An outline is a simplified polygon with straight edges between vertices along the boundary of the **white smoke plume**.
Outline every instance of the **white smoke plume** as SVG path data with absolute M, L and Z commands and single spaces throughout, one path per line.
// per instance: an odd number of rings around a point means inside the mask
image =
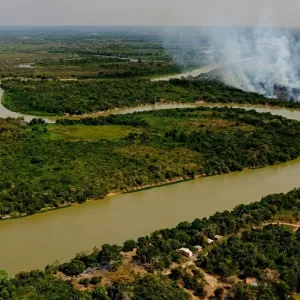
M 244 30 L 237 28 L 232 29 L 230 34 L 224 34 L 223 39 L 226 44 L 223 49 L 223 55 L 226 60 L 235 64 L 230 67 L 220 71 L 220 77 L 225 83 L 248 91 L 257 92 L 269 97 L 275 97 L 276 95 L 274 88 L 281 86 L 287 89 L 288 94 L 292 95 L 293 90 L 300 87 L 300 83 L 298 75 L 299 69 L 299 44 L 289 30 L 277 28 L 258 27 Z M 209 41 L 213 41 L 211 37 Z
M 237 27 L 230 27 L 222 28 L 218 27 L 202 28 L 198 28 L 172 29 L 173 35 L 168 32 L 165 36 L 165 41 L 166 49 L 170 50 L 170 43 L 174 47 L 175 39 L 177 42 L 177 53 L 170 52 L 176 61 L 180 59 L 188 59 L 189 55 L 191 60 L 195 63 L 195 56 L 201 65 L 219 63 L 222 61 L 230 64 L 223 68 L 213 72 L 213 74 L 225 83 L 234 87 L 248 91 L 260 93 L 268 97 L 272 97 L 276 98 L 278 94 L 278 90 L 284 88 L 286 98 L 292 98 L 297 100 L 299 96 L 300 82 L 299 76 L 300 66 L 300 47 L 299 32 L 295 29 L 289 29 L 273 27 L 268 16 L 270 11 L 263 11 L 260 18 L 261 20 L 259 26 L 248 28 Z

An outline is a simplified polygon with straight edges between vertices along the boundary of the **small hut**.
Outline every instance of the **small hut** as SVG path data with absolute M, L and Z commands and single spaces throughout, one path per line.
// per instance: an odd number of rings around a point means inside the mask
M 193 256 L 193 252 L 191 250 L 187 248 L 180 248 L 178 251 L 179 253 L 187 257 L 191 258 Z

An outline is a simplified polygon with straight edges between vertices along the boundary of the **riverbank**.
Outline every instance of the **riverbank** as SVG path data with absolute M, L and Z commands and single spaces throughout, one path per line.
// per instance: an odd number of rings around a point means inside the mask
M 55 123 L 55 118 L 46 118 L 42 116 L 33 115 L 29 115 L 20 113 L 14 112 L 5 107 L 6 106 L 2 103 L 3 99 L 5 96 L 4 90 L 0 87 L 0 118 L 24 118 L 24 119 L 26 122 L 30 122 L 32 119 L 41 117 L 46 123 Z
M 41 117 L 50 117 L 54 118 L 61 117 L 65 116 L 63 114 L 59 115 L 44 112 L 34 111 L 25 111 L 27 112 L 13 111 L 11 109 L 12 105 L 9 103 L 9 99 L 6 95 L 4 91 L 2 93 L 2 98 L 0 98 L 1 105 L 7 110 L 14 112 L 14 113 L 26 116 L 34 116 L 38 118 Z
M 288 118 L 292 119 L 299 120 L 298 114 L 300 110 L 299 108 L 287 108 L 279 106 L 266 104 L 264 105 L 259 105 L 232 103 L 219 103 L 207 102 L 204 100 L 193 102 L 176 102 L 172 101 L 168 102 L 162 102 L 151 104 L 146 105 L 142 104 L 137 106 L 131 107 L 125 107 L 91 113 L 80 115 L 65 115 L 65 118 L 76 120 L 91 117 L 107 116 L 111 114 L 115 115 L 122 114 L 137 112 L 168 109 L 184 108 L 207 107 L 213 108 L 214 107 L 222 107 L 241 108 L 247 110 L 255 110 L 259 112 L 269 112 L 274 115 L 281 115 Z
M 218 174 L 218 173 L 214 175 L 208 176 L 206 174 L 196 175 L 192 177 L 184 177 L 186 178 L 181 177 L 172 179 L 155 184 L 151 184 L 140 186 L 135 187 L 130 190 L 126 191 L 114 192 L 108 193 L 105 197 L 101 198 L 90 198 L 86 199 L 86 201 L 82 203 L 70 202 L 58 205 L 57 207 L 47 207 L 43 208 L 38 212 L 34 214 L 40 214 L 58 210 L 75 206 L 79 206 L 84 205 L 89 202 L 96 201 L 104 201 L 112 197 L 115 197 L 124 194 L 129 194 L 141 192 L 150 190 L 155 188 L 159 188 L 166 187 L 177 184 L 191 181 L 208 177 L 223 176 L 227 174 Z M 16 219 L 25 218 L 33 215 L 24 213 L 23 214 L 11 215 L 6 215 L 0 216 L 0 221 L 11 221 Z M 272 167 L 269 165 L 264 165 L 251 168 L 245 168 L 241 171 L 235 172 L 230 172 L 229 174 L 245 172 L 245 171 L 250 170 L 263 169 L 261 168 Z M 272 166 L 282 165 L 282 163 L 279 163 Z M 300 157 L 299 157 L 293 161 L 299 161 Z
M 82 205 L 87 202 L 92 201 L 101 201 L 101 200 L 120 195 L 121 194 L 129 194 L 131 193 L 145 191 L 154 188 L 169 186 L 170 185 L 184 182 L 199 178 L 204 176 L 196 176 L 193 178 L 183 178 L 181 177 L 166 181 L 156 184 L 152 184 L 141 186 L 136 187 L 131 190 L 127 191 L 113 192 L 108 194 L 103 198 L 102 199 L 92 198 L 87 199 L 85 202 L 80 204 L 78 203 L 71 202 L 62 204 L 57 207 L 47 207 L 43 208 L 38 212 L 35 213 L 37 214 L 44 213 L 73 206 L 76 205 Z M 31 216 L 31 215 L 23 213 L 24 214 L 17 214 L 16 216 L 12 215 L 6 215 L 0 216 L 0 221 L 6 221 L 23 218 L 26 217 Z
M 64 115 L 62 114 L 58 115 L 44 112 L 34 111 L 25 111 L 27 112 L 13 111 L 12 108 L 12 103 L 10 103 L 10 99 L 7 96 L 2 88 L 0 87 L 1 90 L 0 95 L 0 104 L 8 111 L 12 111 L 10 112 L 15 113 L 24 116 L 31 116 L 39 118 L 40 117 L 50 117 L 54 118 L 63 117 Z

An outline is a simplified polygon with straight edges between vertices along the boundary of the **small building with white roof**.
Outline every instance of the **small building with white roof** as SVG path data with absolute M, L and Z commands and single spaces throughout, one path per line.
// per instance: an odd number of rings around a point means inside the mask
M 191 258 L 193 256 L 193 252 L 191 250 L 187 248 L 180 248 L 178 251 L 179 253 L 187 257 Z

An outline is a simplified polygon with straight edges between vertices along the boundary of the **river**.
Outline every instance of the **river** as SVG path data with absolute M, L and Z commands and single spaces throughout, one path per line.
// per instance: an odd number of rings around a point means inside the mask
M 37 118 L 39 116 L 27 115 L 11 111 L 4 107 L 1 101 L 3 96 L 3 89 L 0 88 L 0 116 L 1 118 L 5 118 L 9 117 L 14 118 L 22 117 L 24 118 L 26 122 L 30 122 L 33 118 Z M 48 123 L 55 123 L 55 121 L 56 120 L 43 117 L 42 118 Z
M 145 235 L 157 229 L 174 226 L 180 222 L 211 215 L 218 211 L 229 210 L 241 203 L 247 204 L 254 201 L 258 201 L 264 196 L 272 193 L 285 192 L 299 186 L 300 159 L 284 164 L 258 169 L 198 179 L 181 183 L 128 194 L 123 194 L 97 201 L 90 201 L 82 205 L 75 205 L 71 207 L 34 215 L 24 218 L 0 222 L 0 235 L 1 245 L 0 268 L 8 271 L 11 276 L 22 270 L 29 270 L 42 267 L 57 260 L 63 262 L 75 256 L 79 251 L 90 250 L 95 246 L 99 247 L 104 243 L 121 243 L 128 239 Z M 234 105 L 248 109 L 254 108 L 259 111 L 269 112 L 291 118 L 300 120 L 300 111 L 295 111 L 275 108 Z M 141 110 L 194 106 L 187 104 L 165 104 L 163 105 L 152 105 L 136 108 L 113 111 L 117 113 L 123 113 Z M 0 108 L 1 116 L 15 116 L 20 114 L 13 115 L 2 106 Z M 9 114 L 5 115 L 6 110 Z
M 193 77 L 208 73 L 216 69 L 217 69 L 227 66 L 225 65 L 233 64 L 230 62 L 223 63 L 215 64 L 201 67 L 193 70 L 189 72 L 185 72 L 180 74 L 173 75 L 169 75 L 156 78 L 152 79 L 152 81 L 168 81 L 171 79 L 179 79 L 183 77 L 187 77 L 191 76 Z

